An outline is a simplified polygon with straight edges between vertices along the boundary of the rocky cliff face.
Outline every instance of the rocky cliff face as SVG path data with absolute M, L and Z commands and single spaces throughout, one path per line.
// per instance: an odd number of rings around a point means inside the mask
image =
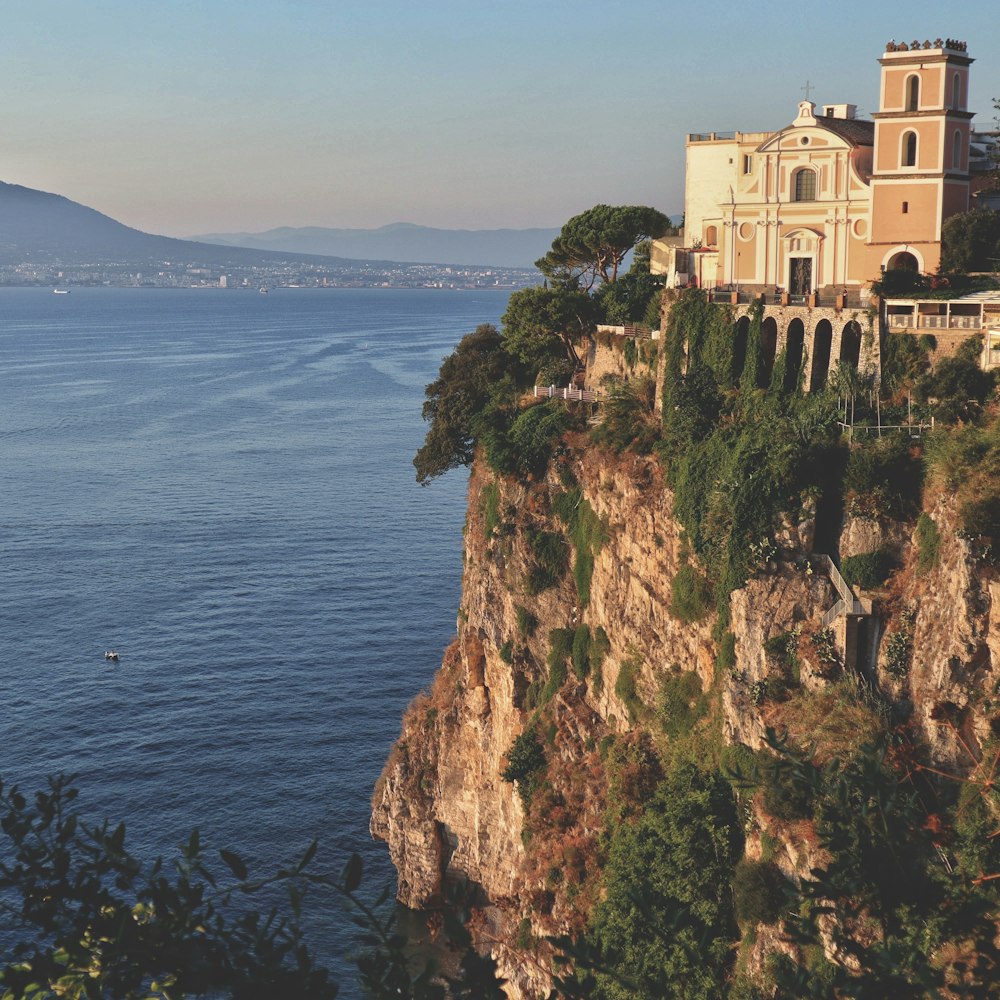
M 712 709 L 726 743 L 760 747 L 769 725 L 832 754 L 871 723 L 872 712 L 843 694 L 855 681 L 834 635 L 823 633 L 820 620 L 838 597 L 810 554 L 812 522 L 788 522 L 779 534 L 780 549 L 730 601 L 730 636 L 712 634 L 713 613 L 686 623 L 671 611 L 673 581 L 688 559 L 669 490 L 654 459 L 596 451 L 582 435 L 571 439 L 540 482 L 497 478 L 480 463 L 471 471 L 459 630 L 429 693 L 413 702 L 373 798 L 372 834 L 386 841 L 399 874 L 399 899 L 411 908 L 434 906 L 447 879 L 465 879 L 482 893 L 474 928 L 480 944 L 497 957 L 512 997 L 538 996 L 549 986 L 548 957 L 539 936 L 582 928 L 600 892 L 600 830 L 608 815 L 609 775 L 601 752 L 610 734 L 666 740 L 660 703 L 664 679 L 692 671 L 715 705 Z M 877 603 L 878 617 L 862 643 L 860 671 L 911 714 L 938 756 L 961 764 L 999 724 L 1000 618 L 992 613 L 1000 588 L 955 529 L 955 516 L 944 499 L 931 512 L 942 538 L 938 562 L 920 573 L 910 526 L 890 533 L 903 565 Z M 528 816 L 515 785 L 500 778 L 515 738 L 533 721 L 545 735 L 547 779 Z M 778 845 L 775 862 L 792 877 L 816 863 L 808 838 L 799 827 L 774 823 L 757 806 L 747 820 L 748 854 L 758 850 L 765 830 Z M 575 635 L 581 625 L 608 638 L 603 651 L 592 644 L 589 672 L 556 665 L 551 657 L 554 629 Z M 532 580 L 545 534 L 567 539 L 569 567 L 545 588 Z M 589 544 L 574 546 L 554 508 L 565 511 L 567 495 L 594 513 Z M 879 529 L 848 522 L 842 539 L 847 551 L 871 549 Z M 770 938 L 764 933 L 753 954 L 759 962 Z M 592 556 L 592 576 L 580 568 Z

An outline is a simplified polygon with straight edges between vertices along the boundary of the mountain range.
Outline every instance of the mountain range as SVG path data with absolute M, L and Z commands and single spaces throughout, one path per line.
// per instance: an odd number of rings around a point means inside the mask
M 255 265 L 293 258 L 306 259 L 303 255 L 284 250 L 265 250 L 216 245 L 149 234 L 124 225 L 101 213 L 62 196 L 0 181 L 0 265 L 28 263 L 120 263 L 141 264 L 147 262 L 181 261 L 209 265 L 241 264 Z M 326 259 L 323 263 L 351 265 L 357 262 Z
M 212 233 L 193 236 L 198 241 L 259 250 L 342 256 L 357 259 L 461 265 L 480 265 L 500 267 L 529 268 L 547 251 L 560 230 L 555 228 L 460 230 L 435 228 L 400 222 L 373 229 L 359 229 L 312 227 L 281 227 L 258 233 Z

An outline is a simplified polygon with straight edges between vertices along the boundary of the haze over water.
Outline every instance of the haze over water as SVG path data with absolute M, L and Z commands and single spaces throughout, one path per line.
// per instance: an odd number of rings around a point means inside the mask
M 428 683 L 454 630 L 459 594 L 466 476 L 456 472 L 424 490 L 416 485 L 410 460 L 425 431 L 419 413 L 424 387 L 460 336 L 482 322 L 498 322 L 508 294 L 342 290 L 251 292 L 78 289 L 63 297 L 41 289 L 0 291 L 0 616 L 5 649 L 0 661 L 0 777 L 33 790 L 49 772 L 78 771 L 84 812 L 128 820 L 128 844 L 141 855 L 172 850 L 197 824 L 210 848 L 234 847 L 252 861 L 252 874 L 272 871 L 318 837 L 320 867 L 338 869 L 347 851 L 362 852 L 373 891 L 394 877 L 383 848 L 370 842 L 367 829 L 370 793 L 409 700 Z M 331 959 L 344 951 L 342 918 L 324 915 L 320 952 Z M 121 663 L 104 663 L 107 648 L 120 650 Z M 354 989 L 341 973 L 345 997 Z

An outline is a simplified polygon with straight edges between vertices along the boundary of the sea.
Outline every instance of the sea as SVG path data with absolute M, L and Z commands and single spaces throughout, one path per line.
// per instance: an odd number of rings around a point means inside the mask
M 502 314 L 509 293 L 500 290 L 274 289 L 268 296 L 244 290 L 79 288 L 64 296 L 43 288 L 0 290 L 0 779 L 32 792 L 54 773 L 76 773 L 83 816 L 126 821 L 126 846 L 143 859 L 174 852 L 196 826 L 210 856 L 223 847 L 243 855 L 253 876 L 271 874 L 317 839 L 316 870 L 337 873 L 351 851 L 365 859 L 364 891 L 372 897 L 395 880 L 386 850 L 367 833 L 371 793 L 409 701 L 429 683 L 456 628 L 467 479 L 462 469 L 420 488 L 410 461 L 426 430 L 420 414 L 424 388 L 462 335 Z M 309 942 L 332 968 L 346 998 L 360 995 L 343 960 L 351 945 L 349 921 L 330 897 L 308 909 Z

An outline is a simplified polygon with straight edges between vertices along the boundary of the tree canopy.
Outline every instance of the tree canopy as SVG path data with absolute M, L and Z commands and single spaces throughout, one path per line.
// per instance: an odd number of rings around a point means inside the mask
M 1000 266 L 1000 213 L 983 208 L 978 208 L 971 211 L 952 216 L 945 221 L 942 228 L 942 247 L 941 270 L 967 273 L 971 271 L 991 271 Z
M 642 240 L 661 236 L 671 228 L 670 218 L 655 209 L 645 206 L 612 206 L 599 204 L 566 222 L 547 253 L 535 265 L 550 278 L 575 285 L 581 283 L 589 291 L 598 279 L 609 284 L 617 279 L 620 266 L 628 252 Z
M 516 362 L 504 352 L 500 333 L 492 325 L 484 324 L 462 338 L 454 351 L 442 361 L 437 379 L 426 387 L 422 416 L 431 423 L 425 441 L 413 459 L 417 481 L 423 484 L 449 470 L 471 462 L 482 415 Z
M 506 350 L 521 360 L 533 374 L 544 364 L 563 354 L 576 365 L 579 361 L 575 346 L 580 339 L 593 331 L 598 315 L 598 307 L 593 298 L 581 290 L 561 285 L 553 288 L 535 287 L 523 289 L 511 295 L 502 320 Z

